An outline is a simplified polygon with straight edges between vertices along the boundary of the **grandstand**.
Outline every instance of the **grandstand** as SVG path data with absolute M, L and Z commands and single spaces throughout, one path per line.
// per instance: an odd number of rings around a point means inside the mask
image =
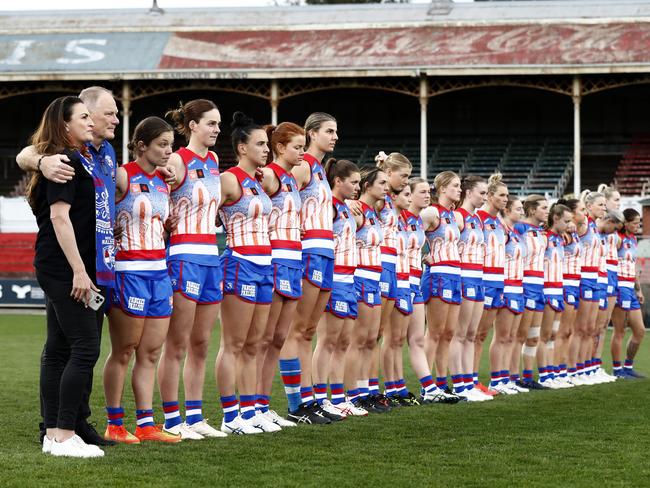
M 301 123 L 309 112 L 321 110 L 334 114 L 339 122 L 340 140 L 334 155 L 369 164 L 378 150 L 403 152 L 414 164 L 416 172 L 431 178 L 443 169 L 486 176 L 499 169 L 513 194 L 541 193 L 553 197 L 614 180 L 627 195 L 650 191 L 650 96 L 650 52 L 647 48 L 650 13 L 642 0 L 574 0 L 562 1 L 522 1 L 432 4 L 330 5 L 290 7 L 171 9 L 156 13 L 141 9 L 89 11 L 0 12 L 0 134 L 0 195 L 21 194 L 26 179 L 13 163 L 16 152 L 25 145 L 46 105 L 56 96 L 78 92 L 85 86 L 97 83 L 112 89 L 121 106 L 121 132 L 113 142 L 122 161 L 128 158 L 125 149 L 131 129 L 147 115 L 162 114 L 182 101 L 202 96 L 216 100 L 225 122 L 216 149 L 225 168 L 234 163 L 227 124 L 234 110 L 243 110 L 261 123 L 289 120 Z M 0 268 L 24 261 L 7 247 L 20 239 L 5 236 L 0 244 Z

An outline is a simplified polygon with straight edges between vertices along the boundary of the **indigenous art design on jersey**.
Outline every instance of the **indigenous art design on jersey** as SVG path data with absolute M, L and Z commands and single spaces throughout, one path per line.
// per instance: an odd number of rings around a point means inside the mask
M 383 242 L 381 248 L 382 262 L 389 265 L 387 268 L 393 270 L 395 269 L 397 251 L 397 239 L 398 217 L 391 196 L 387 194 L 384 200 L 382 209 L 378 213 L 381 223 L 383 234 Z
M 477 214 L 483 224 L 484 242 L 484 276 L 492 274 L 499 275 L 504 273 L 505 259 L 505 229 L 500 219 L 483 210 L 478 210 Z
M 358 266 L 361 267 L 381 271 L 381 259 L 380 246 L 382 242 L 382 230 L 380 221 L 375 209 L 360 200 L 363 216 L 363 224 L 357 228 L 356 235 L 356 245 L 358 253 Z
M 606 256 L 606 262 L 608 271 L 612 271 L 616 272 L 618 263 L 618 254 L 619 246 L 621 238 L 618 232 L 614 232 L 607 235 L 606 238 L 606 244 L 605 248 Z
M 547 245 L 544 256 L 544 276 L 545 286 L 562 287 L 563 285 L 563 270 L 564 248 L 564 241 L 562 236 L 551 231 L 546 231 Z
M 583 255 L 582 244 L 580 238 L 576 232 L 574 232 L 568 235 L 568 240 L 565 240 L 564 245 L 564 250 L 563 273 L 565 279 L 579 280 L 583 261 Z
M 544 260 L 547 244 L 547 238 L 542 228 L 526 222 L 522 222 L 515 225 L 515 229 L 525 238 L 527 251 L 527 255 L 524 266 L 524 272 L 525 276 L 536 276 L 543 277 L 544 269 Z
M 172 206 L 179 216 L 179 222 L 177 228 L 171 233 L 168 260 L 182 260 L 198 264 L 217 265 L 218 250 L 216 236 L 217 227 L 216 222 L 217 214 L 221 199 L 221 192 L 219 164 L 215 154 L 209 151 L 204 158 L 186 148 L 181 148 L 176 152 L 181 158 L 185 167 L 185 177 L 179 186 L 171 191 Z
M 271 249 L 268 226 L 268 222 L 272 207 L 271 201 L 257 180 L 238 167 L 233 167 L 226 171 L 236 175 L 242 193 L 238 200 L 230 204 L 221 205 L 220 215 L 226 231 L 226 240 L 228 249 L 234 257 L 246 260 L 258 265 L 271 265 Z
M 304 232 L 302 245 L 303 253 L 309 253 L 320 254 L 332 258 L 334 257 L 334 247 L 332 229 L 333 215 L 332 196 L 330 187 L 326 177 L 324 169 L 318 160 L 306 152 L 303 159 L 309 163 L 311 174 L 310 180 L 304 188 L 300 189 L 300 195 L 302 203 L 301 210 L 301 225 Z
M 398 280 L 408 280 L 409 278 L 410 264 L 409 266 L 410 261 L 408 243 L 408 233 L 405 221 L 399 217 L 397 224 L 396 235 L 397 254 L 396 271 Z
M 300 217 L 301 199 L 295 178 L 276 163 L 271 163 L 267 165 L 275 174 L 279 183 L 279 187 L 275 194 L 271 196 L 272 209 L 269 218 L 269 236 L 272 249 L 272 256 L 275 261 L 289 265 L 302 262 L 300 226 Z
M 460 233 L 459 250 L 461 264 L 461 268 L 472 269 L 482 269 L 484 265 L 485 253 L 485 245 L 483 225 L 480 218 L 476 213 L 472 214 L 462 207 L 457 210 L 463 217 L 464 225 L 463 229 Z
M 433 261 L 433 266 L 460 266 L 460 256 L 458 250 L 458 245 L 460 234 L 454 215 L 454 211 L 438 204 L 433 205 L 437 212 L 439 217 L 439 224 L 435 229 L 425 231 L 427 241 Z
M 421 252 L 426 239 L 423 222 L 420 216 L 417 216 L 407 210 L 404 210 L 401 215 L 402 219 L 404 220 L 408 237 L 407 244 L 409 255 L 409 260 L 410 274 L 416 276 L 421 276 L 422 270 Z
M 527 251 L 524 238 L 518 234 L 515 230 L 504 226 L 506 232 L 505 255 L 505 260 L 504 273 L 505 283 L 520 286 L 522 282 L 524 273 L 524 263 Z
M 118 242 L 116 258 L 116 270 L 135 272 L 139 274 L 151 275 L 164 274 L 166 270 L 164 230 L 164 223 L 168 218 L 170 205 L 168 188 L 163 178 L 156 172 L 149 174 L 145 173 L 136 162 L 129 162 L 122 167 L 127 172 L 128 184 L 126 191 L 120 200 L 116 202 L 116 224 L 123 228 L 123 232 Z
M 637 237 L 631 234 L 619 233 L 620 245 L 619 249 L 617 250 L 618 268 L 618 277 L 620 281 L 628 281 L 632 282 L 636 280 L 637 243 Z
M 584 258 L 582 270 L 584 272 L 597 272 L 601 266 L 604 255 L 604 251 L 600 234 L 598 231 L 596 224 L 590 217 L 587 224 L 587 228 L 584 234 L 579 237 L 583 246 Z
M 356 235 L 357 227 L 353 216 L 346 204 L 333 197 L 334 215 L 333 227 L 334 237 L 334 281 L 351 283 L 353 282 L 354 272 L 357 266 Z

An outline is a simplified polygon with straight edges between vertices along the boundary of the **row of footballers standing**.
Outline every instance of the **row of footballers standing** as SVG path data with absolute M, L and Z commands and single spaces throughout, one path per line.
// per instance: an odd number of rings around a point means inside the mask
M 272 432 L 301 423 L 324 424 L 422 403 L 492 400 L 494 394 L 513 395 L 534 389 L 563 388 L 614 380 L 599 366 L 606 326 L 611 316 L 617 326 L 611 348 L 617 377 L 636 377 L 632 362 L 644 332 L 635 285 L 637 212 L 616 210 L 613 189 L 559 202 L 550 207 L 544 197 L 515 198 L 497 174 L 488 179 L 445 171 L 436 176 L 434 205 L 427 180 L 411 177 L 411 164 L 401 153 L 378 154 L 376 167 L 360 168 L 349 160 L 322 159 L 334 150 L 338 138 L 336 118 L 321 112 L 308 116 L 304 128 L 289 122 L 263 127 L 238 111 L 230 124 L 237 165 L 220 174 L 217 155 L 210 150 L 220 132 L 221 114 L 211 101 L 199 99 L 169 113 L 188 145 L 173 153 L 174 128 L 158 117 L 149 117 L 137 125 L 130 146 L 136 160 L 117 169 L 116 222 L 123 231 L 117 243 L 115 287 L 109 321 L 112 348 L 103 372 L 108 421 L 105 437 L 119 442 L 164 441 Z M 215 371 L 224 416 L 219 430 L 203 418 L 203 390 L 208 347 L 220 304 L 221 338 Z M 125 430 L 121 403 L 124 382 L 132 355 L 136 357 L 132 376 L 137 412 L 135 436 Z M 270 408 L 271 388 L 278 364 L 290 408 L 285 418 Z M 493 338 L 489 348 L 491 376 L 489 387 L 479 383 L 477 373 L 485 338 L 494 324 Z M 408 342 L 411 365 L 420 381 L 420 395 L 409 392 L 404 379 L 402 349 Z M 159 428 L 152 417 L 156 364 L 165 420 Z M 618 364 L 626 322 L 633 328 L 624 369 Z M 227 246 L 220 256 L 215 236 L 219 222 L 225 227 Z M 178 386 L 182 368 L 186 419 L 180 413 Z M 379 366 L 384 379 L 384 394 L 379 391 Z M 539 369 L 539 382 L 532 379 L 535 360 Z

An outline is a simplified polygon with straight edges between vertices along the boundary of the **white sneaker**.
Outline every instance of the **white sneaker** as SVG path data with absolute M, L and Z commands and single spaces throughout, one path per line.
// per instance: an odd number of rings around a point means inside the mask
M 263 414 L 270 421 L 276 424 L 282 428 L 287 427 L 293 427 L 297 426 L 297 424 L 284 418 L 280 416 L 273 410 L 269 410 Z
M 568 377 L 568 382 L 573 385 L 576 386 L 582 386 L 586 385 L 581 376 L 576 374 Z
M 564 388 L 572 388 L 576 386 L 569 382 L 568 377 L 557 377 L 559 378 L 555 378 L 555 382 L 560 385 Z
M 510 395 L 515 395 L 519 393 L 517 390 L 510 388 L 508 384 L 499 383 L 498 385 L 488 387 L 490 388 L 490 389 L 499 393 L 499 394 Z
M 263 433 L 264 431 L 252 425 L 249 421 L 244 419 L 239 415 L 230 422 L 225 422 L 225 418 L 222 422 L 221 431 L 227 434 L 242 435 Z
M 602 368 L 598 368 L 596 372 L 596 376 L 600 378 L 605 382 L 614 382 L 617 380 L 616 376 L 610 375 L 603 369 Z
M 174 435 L 180 435 L 182 440 L 200 440 L 204 438 L 204 436 L 193 430 L 185 421 L 170 428 L 165 428 L 163 425 L 162 431 Z
M 530 390 L 528 388 L 522 387 L 518 385 L 514 382 L 513 381 L 509 381 L 506 386 L 510 389 L 519 393 L 528 393 Z
M 51 445 L 51 455 L 59 457 L 68 457 L 87 458 L 104 457 L 104 452 L 97 446 L 87 444 L 76 434 L 65 441 L 59 443 L 54 439 Z
M 51 450 L 53 441 L 54 440 L 45 435 L 43 439 L 42 450 L 43 453 L 51 453 Z
M 368 416 L 368 411 L 365 409 L 356 405 L 350 401 L 346 399 L 346 401 L 340 404 L 334 405 L 336 409 L 337 408 L 347 416 L 361 416 L 363 417 Z
M 592 372 L 589 374 L 585 374 L 587 380 L 591 385 L 595 385 L 599 384 L 604 383 L 603 379 L 599 378 L 595 373 L 596 372 Z
M 469 390 L 464 390 L 467 391 L 472 395 L 473 395 L 481 401 L 489 401 L 494 399 L 494 396 L 489 395 L 481 391 L 481 390 L 477 388 L 473 388 Z
M 216 429 L 208 424 L 206 419 L 202 420 L 193 424 L 187 424 L 187 429 L 201 436 L 201 438 L 220 438 L 227 437 L 227 434 Z
M 561 389 L 562 387 L 555 383 L 554 380 L 550 379 L 546 379 L 542 381 L 539 381 L 539 384 L 547 388 L 554 390 Z
M 460 397 L 465 398 L 469 402 L 480 402 L 487 401 L 485 397 L 489 397 L 490 401 L 492 398 L 487 395 L 481 396 L 476 393 L 482 393 L 477 390 L 473 389 L 471 390 L 464 390 L 461 392 L 454 392 L 454 394 Z
M 329 413 L 341 416 L 344 418 L 348 415 L 345 413 L 336 406 L 333 404 L 328 400 L 324 400 L 322 404 L 320 406 L 322 410 L 328 413 Z
M 270 420 L 264 415 L 257 411 L 256 413 L 249 421 L 251 425 L 265 432 L 277 432 L 283 429 L 277 424 Z

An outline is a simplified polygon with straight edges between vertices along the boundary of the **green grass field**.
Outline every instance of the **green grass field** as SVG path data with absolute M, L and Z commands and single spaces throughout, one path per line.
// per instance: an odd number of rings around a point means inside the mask
M 0 335 L 3 351 L 0 361 L 3 383 L 0 404 L 3 414 L 3 437 L 0 443 L 1 486 L 172 486 L 387 486 L 526 486 L 648 486 L 650 438 L 649 380 L 641 380 L 513 396 L 479 404 L 435 405 L 399 409 L 388 414 L 347 420 L 330 426 L 304 426 L 274 434 L 208 440 L 170 445 L 117 446 L 106 450 L 106 456 L 98 460 L 73 460 L 42 455 L 38 441 L 38 365 L 44 339 L 44 316 L 0 315 Z M 204 413 L 217 426 L 221 421 L 213 372 L 209 371 L 204 399 Z M 94 420 L 100 433 L 105 428 L 101 382 L 97 380 L 92 399 Z M 650 347 L 646 341 L 639 354 L 638 369 L 650 373 Z M 281 413 L 287 405 L 279 381 L 274 388 L 273 407 Z M 133 397 L 127 387 L 124 401 L 129 429 L 134 427 Z M 109 341 L 104 337 L 102 355 L 95 371 L 99 379 Z M 215 333 L 209 361 L 215 360 L 219 333 Z M 416 392 L 418 388 L 416 378 L 409 375 L 408 384 Z M 604 362 L 609 366 L 609 355 L 605 353 Z M 155 416 L 162 419 L 161 408 Z

